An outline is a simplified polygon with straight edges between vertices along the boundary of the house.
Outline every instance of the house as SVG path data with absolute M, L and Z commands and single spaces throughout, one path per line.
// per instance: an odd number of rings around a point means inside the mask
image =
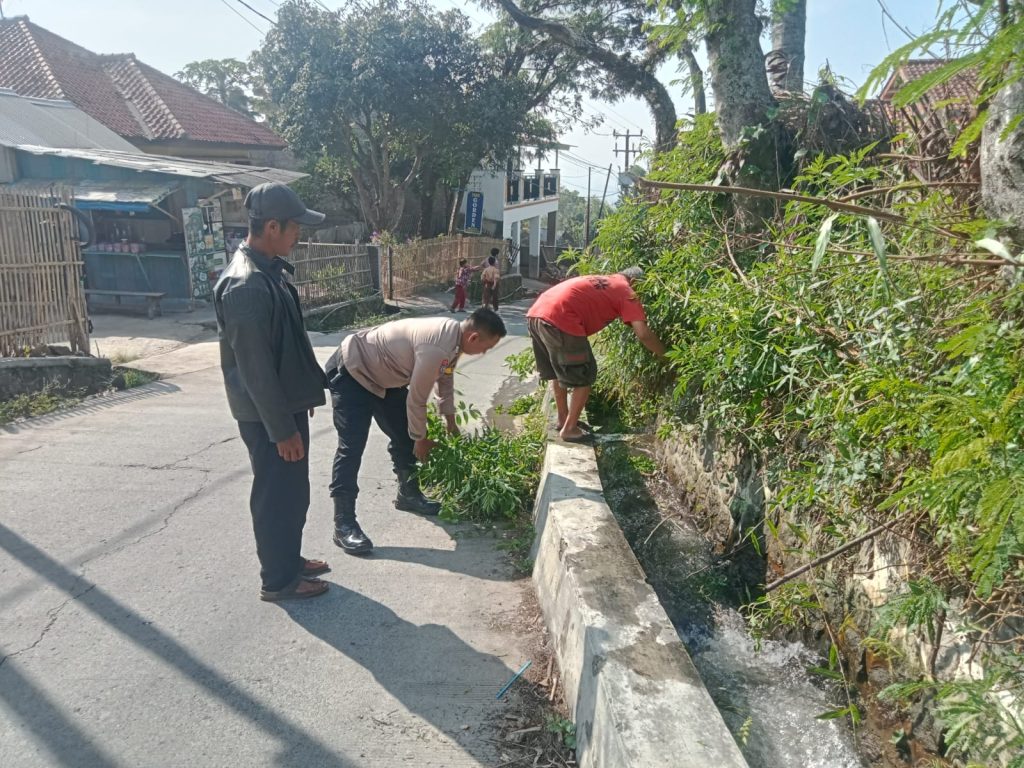
M 0 21 L 0 86 L 26 97 L 68 101 L 144 153 L 235 163 L 291 167 L 295 164 L 285 152 L 286 144 L 269 127 L 231 109 L 145 64 L 132 54 L 98 55 L 33 23 L 25 15 Z
M 931 133 L 938 132 L 947 143 L 955 139 L 961 128 L 976 115 L 974 103 L 979 94 L 976 69 L 970 68 L 963 70 L 946 83 L 932 87 L 916 101 L 901 108 L 894 105 L 893 99 L 903 86 L 921 79 L 949 63 L 949 59 L 917 59 L 908 61 L 896 69 L 882 88 L 877 100 L 883 105 L 889 118 L 899 130 L 910 132 L 923 141 Z
M 558 167 L 558 150 L 569 149 L 569 145 L 555 145 L 555 168 L 544 171 L 541 166 L 542 153 L 536 152 L 538 166 L 534 171 L 511 167 L 503 171 L 479 168 L 472 173 L 460 209 L 460 229 L 469 233 L 482 234 L 511 241 L 510 270 L 529 276 L 537 276 L 541 269 L 541 245 L 553 247 L 558 229 L 560 174 Z
M 163 293 L 169 305 L 190 306 L 197 300 L 206 298 L 235 243 L 244 237 L 248 222 L 242 203 L 244 190 L 268 180 L 289 183 L 306 174 L 264 166 L 246 165 L 145 154 L 122 137 L 69 102 L 21 97 L 9 90 L 0 90 L 0 189 L 35 196 L 55 196 L 55 188 L 69 189 L 81 219 L 87 222 L 93 242 L 82 251 L 89 288 L 106 291 Z

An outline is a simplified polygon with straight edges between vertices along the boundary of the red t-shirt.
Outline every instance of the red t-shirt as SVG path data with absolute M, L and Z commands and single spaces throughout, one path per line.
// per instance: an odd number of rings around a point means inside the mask
M 527 317 L 544 320 L 567 334 L 575 336 L 589 336 L 597 333 L 617 318 L 627 324 L 637 321 L 646 321 L 646 316 L 639 300 L 629 284 L 628 278 L 621 274 L 584 276 L 568 279 L 553 286 L 542 293 L 528 311 Z

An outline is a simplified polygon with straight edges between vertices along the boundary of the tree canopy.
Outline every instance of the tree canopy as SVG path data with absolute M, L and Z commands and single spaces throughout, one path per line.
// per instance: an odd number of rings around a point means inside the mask
M 500 167 L 520 145 L 551 139 L 551 127 L 533 113 L 538 97 L 535 86 L 519 73 L 505 74 L 502 59 L 488 52 L 471 33 L 469 19 L 457 9 L 442 12 L 420 0 L 380 0 L 370 10 L 353 5 L 334 14 L 303 0 L 282 5 L 277 23 L 252 61 L 270 98 L 280 106 L 272 125 L 306 158 L 331 158 L 350 175 L 367 224 L 375 230 L 393 230 L 400 225 L 408 194 L 416 189 L 429 207 L 439 182 L 456 188 L 482 160 Z
M 228 57 L 227 59 L 207 59 L 189 63 L 180 71 L 174 74 L 176 78 L 206 95 L 215 99 L 225 106 L 248 116 L 254 116 L 252 98 L 249 93 L 252 85 L 251 74 L 247 63 Z

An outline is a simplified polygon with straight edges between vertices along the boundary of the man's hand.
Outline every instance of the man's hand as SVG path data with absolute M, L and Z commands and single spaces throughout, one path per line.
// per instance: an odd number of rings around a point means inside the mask
M 282 459 L 288 462 L 292 462 L 301 461 L 305 455 L 305 450 L 302 438 L 299 432 L 297 432 L 285 440 L 276 443 L 278 452 Z
M 650 329 L 644 321 L 636 320 L 630 324 L 636 336 L 645 347 L 655 355 L 661 359 L 665 358 L 666 349 L 664 345 Z
M 446 423 L 446 427 L 449 434 L 456 436 L 460 434 L 460 429 L 454 414 L 445 414 Z
M 417 459 L 422 462 L 426 461 L 432 448 L 433 448 L 436 442 L 428 438 L 425 438 L 415 441 L 414 448 L 414 453 Z

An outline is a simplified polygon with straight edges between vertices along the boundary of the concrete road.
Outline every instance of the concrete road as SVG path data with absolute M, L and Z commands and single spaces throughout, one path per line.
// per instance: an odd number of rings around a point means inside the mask
M 0 429 L 0 767 L 37 766 L 488 766 L 496 764 L 493 720 L 502 710 L 494 694 L 528 657 L 528 639 L 508 631 L 529 582 L 515 579 L 491 536 L 394 510 L 395 485 L 383 436 L 375 427 L 361 470 L 360 518 L 377 547 L 373 558 L 352 558 L 333 546 L 327 486 L 335 438 L 328 408 L 318 412 L 312 423 L 311 479 L 314 490 L 303 554 L 332 562 L 330 595 L 307 602 L 277 605 L 258 601 L 258 570 L 247 507 L 250 473 L 245 450 L 228 413 L 213 342 L 177 348 L 138 364 L 161 370 L 167 378 L 142 388 L 88 402 L 79 408 Z M 527 346 L 521 305 L 504 310 L 512 335 L 485 357 L 464 359 L 457 386 L 467 400 L 486 406 L 507 376 L 503 358 Z M 325 360 L 340 337 L 313 335 L 318 355 Z

